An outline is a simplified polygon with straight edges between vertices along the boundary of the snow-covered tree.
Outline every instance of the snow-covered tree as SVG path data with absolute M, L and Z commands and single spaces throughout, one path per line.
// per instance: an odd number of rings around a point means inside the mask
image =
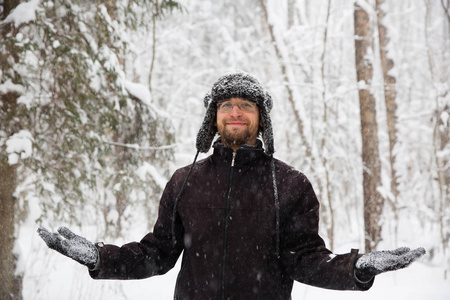
M 0 96 L 2 100 L 0 138 L 0 167 L 5 188 L 1 188 L 2 208 L 0 219 L 6 223 L 8 243 L 2 243 L 2 255 L 9 256 L 2 260 L 2 278 L 14 273 L 6 263 L 11 261 L 15 215 L 17 222 L 26 211 L 30 201 L 38 201 L 42 211 L 41 220 L 80 224 L 86 218 L 95 222 L 106 235 L 118 236 L 122 230 L 122 221 L 130 216 L 132 210 L 141 208 L 151 221 L 154 213 L 152 202 L 157 200 L 162 187 L 160 178 L 168 175 L 157 171 L 165 169 L 172 156 L 171 147 L 161 147 L 173 144 L 172 124 L 155 106 L 146 87 L 133 82 L 126 76 L 124 64 L 132 48 L 125 34 L 140 28 L 148 29 L 147 22 L 179 6 L 175 1 L 127 1 L 32 1 L 20 3 L 16 1 L 14 6 L 2 5 L 2 24 Z M 19 298 L 18 288 L 9 288 L 0 292 L 12 294 Z M 15 190 L 19 182 L 23 189 Z

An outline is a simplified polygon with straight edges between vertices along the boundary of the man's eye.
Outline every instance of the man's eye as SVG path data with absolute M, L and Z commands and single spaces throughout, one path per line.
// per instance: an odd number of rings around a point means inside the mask
M 224 103 L 220 106 L 223 108 L 231 108 L 232 106 L 232 104 L 230 103 Z
M 251 108 L 252 106 L 252 105 L 248 103 L 245 103 L 241 104 L 241 107 L 244 108 Z

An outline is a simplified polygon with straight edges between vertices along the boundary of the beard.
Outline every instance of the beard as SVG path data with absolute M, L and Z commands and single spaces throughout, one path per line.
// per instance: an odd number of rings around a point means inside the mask
M 233 129 L 229 129 L 229 128 L 224 130 L 224 131 L 221 135 L 221 142 L 225 145 L 232 145 L 241 146 L 248 143 L 248 142 L 252 135 L 250 131 L 247 127 L 243 130 Z

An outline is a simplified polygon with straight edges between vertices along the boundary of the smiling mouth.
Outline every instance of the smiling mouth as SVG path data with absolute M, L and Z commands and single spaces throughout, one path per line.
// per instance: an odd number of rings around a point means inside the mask
M 246 124 L 247 123 L 239 122 L 231 122 L 227 123 L 227 125 L 232 126 L 245 126 Z

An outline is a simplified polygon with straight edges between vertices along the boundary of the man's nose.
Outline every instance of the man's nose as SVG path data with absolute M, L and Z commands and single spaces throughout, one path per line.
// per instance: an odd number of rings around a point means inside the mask
M 238 105 L 234 105 L 231 111 L 230 110 L 230 115 L 233 116 L 239 116 L 243 114 L 241 109 L 240 109 Z

